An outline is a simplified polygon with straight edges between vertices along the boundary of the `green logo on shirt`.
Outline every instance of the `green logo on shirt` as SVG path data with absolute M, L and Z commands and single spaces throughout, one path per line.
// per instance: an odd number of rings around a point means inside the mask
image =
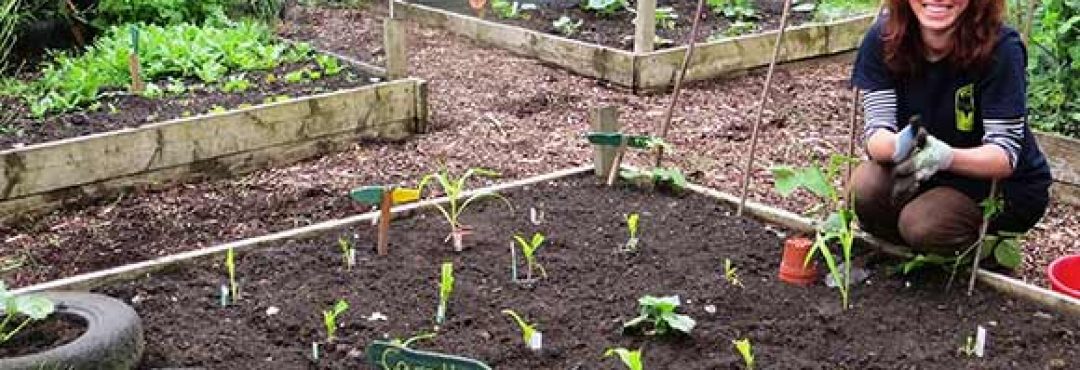
M 957 129 L 962 132 L 969 132 L 973 130 L 974 126 L 974 112 L 975 108 L 974 99 L 974 84 L 968 84 L 957 89 L 955 96 L 955 119 Z

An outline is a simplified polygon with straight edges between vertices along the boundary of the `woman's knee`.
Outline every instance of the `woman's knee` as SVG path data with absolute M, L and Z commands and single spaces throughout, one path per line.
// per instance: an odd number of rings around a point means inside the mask
M 917 250 L 942 254 L 948 254 L 967 247 L 978 239 L 978 230 L 981 223 L 981 213 L 976 203 L 959 191 L 945 186 L 926 191 L 907 204 L 901 211 L 898 224 L 900 236 L 908 245 Z

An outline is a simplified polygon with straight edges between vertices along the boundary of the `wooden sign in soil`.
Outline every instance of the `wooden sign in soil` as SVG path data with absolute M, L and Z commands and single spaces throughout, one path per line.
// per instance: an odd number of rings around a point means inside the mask
M 249 250 L 236 268 L 245 295 L 236 304 L 222 310 L 213 293 L 225 274 L 217 260 L 194 260 L 181 267 L 100 286 L 98 290 L 133 303 L 154 339 L 147 342 L 145 367 L 205 366 L 211 368 L 305 368 L 313 365 L 307 355 L 309 344 L 326 338 L 317 309 L 345 298 L 352 306 L 341 318 L 335 345 L 325 347 L 317 367 L 355 369 L 364 358 L 355 351 L 377 340 L 410 337 L 433 329 L 439 265 L 452 260 L 458 270 L 446 320 L 435 337 L 412 344 L 411 348 L 472 358 L 499 369 L 617 368 L 617 360 L 600 357 L 608 347 L 644 348 L 644 363 L 668 368 L 705 369 L 739 367 L 742 361 L 728 344 L 734 339 L 750 338 L 759 368 L 805 367 L 810 368 L 1074 368 L 1080 365 L 1080 316 L 1070 316 L 982 287 L 972 296 L 943 292 L 947 274 L 932 270 L 908 276 L 894 275 L 895 260 L 871 260 L 869 281 L 853 287 L 851 310 L 841 310 L 837 292 L 819 283 L 806 288 L 785 284 L 777 278 L 783 237 L 761 222 L 732 216 L 733 209 L 699 193 L 676 198 L 623 186 L 605 187 L 592 176 L 577 175 L 500 191 L 516 205 L 546 204 L 547 221 L 537 227 L 522 213 L 509 218 L 500 203 L 482 203 L 461 217 L 476 228 L 471 248 L 459 254 L 442 242 L 447 226 L 434 208 L 396 217 L 395 226 L 411 231 L 395 236 L 392 245 L 396 258 L 377 258 L 371 250 L 358 250 L 356 267 L 346 269 L 335 246 L 339 238 L 356 232 L 350 227 L 264 242 L 262 248 Z M 678 311 L 698 321 L 690 336 L 665 340 L 620 335 L 620 325 L 638 314 L 638 297 L 678 295 L 682 303 Z M 510 281 L 510 254 L 506 247 L 514 232 L 541 231 L 548 241 L 535 255 L 549 276 L 527 287 Z M 499 312 L 513 309 L 543 329 L 546 353 L 534 354 L 523 345 L 519 328 Z M 640 213 L 640 247 L 634 255 L 617 251 L 627 239 L 624 214 Z M 981 325 L 989 334 L 986 357 L 968 357 L 957 352 Z M 721 268 L 730 258 L 744 286 L 728 284 Z M 358 243 L 375 243 L 372 233 L 360 233 Z

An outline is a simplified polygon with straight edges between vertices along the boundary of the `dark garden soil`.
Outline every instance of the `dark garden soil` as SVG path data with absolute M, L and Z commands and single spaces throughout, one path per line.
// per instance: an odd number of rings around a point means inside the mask
M 16 334 L 0 347 L 0 358 L 8 358 L 33 354 L 61 346 L 75 340 L 86 331 L 86 323 L 76 315 L 56 314 L 51 316 L 45 320 L 32 322 Z M 9 325 L 8 330 L 22 323 L 12 321 Z
M 201 262 L 101 289 L 107 294 L 132 302 L 143 319 L 147 341 L 143 367 L 201 367 L 224 369 L 356 368 L 364 348 L 374 339 L 404 338 L 432 330 L 441 262 L 453 261 L 456 279 L 447 320 L 432 341 L 421 341 L 413 347 L 479 358 L 497 369 L 617 369 L 616 360 L 600 358 L 607 347 L 643 348 L 646 368 L 667 369 L 740 368 L 741 361 L 730 343 L 733 339 L 750 338 L 759 368 L 1070 368 L 1080 359 L 1080 322 L 983 289 L 970 298 L 961 292 L 943 293 L 942 276 L 890 277 L 888 263 L 877 264 L 868 283 L 855 287 L 852 310 L 840 311 L 837 293 L 819 283 L 806 289 L 781 283 L 776 277 L 782 237 L 765 225 L 731 215 L 731 210 L 697 194 L 680 199 L 625 187 L 605 188 L 590 177 L 558 180 L 505 193 L 518 209 L 512 214 L 498 202 L 483 203 L 462 219 L 477 229 L 464 253 L 455 253 L 443 242 L 447 223 L 433 210 L 394 221 L 390 257 L 377 257 L 372 250 L 372 227 L 365 225 L 307 240 L 292 241 L 241 255 L 237 267 L 242 293 L 237 305 L 221 309 L 216 291 L 226 279 L 220 261 Z M 663 339 L 619 335 L 621 323 L 637 315 L 637 298 L 646 295 L 678 295 L 684 304 L 680 310 L 699 322 L 688 338 Z M 512 233 L 529 233 L 543 231 L 549 239 L 536 255 L 550 276 L 531 287 L 510 283 L 509 250 Z M 338 341 L 324 348 L 322 362 L 309 363 L 310 343 L 325 338 L 320 312 L 342 297 L 352 305 L 339 319 Z M 524 349 L 517 327 L 500 310 L 514 309 L 543 331 L 545 352 L 537 357 Z M 986 359 L 958 356 L 957 350 L 980 324 L 990 331 Z M 622 215 L 631 212 L 641 213 L 640 248 L 634 255 L 615 251 L 627 238 Z M 358 266 L 345 271 L 336 241 L 343 236 L 351 238 L 358 247 Z M 722 259 L 731 258 L 745 287 L 732 286 L 722 278 Z M 546 211 L 545 222 L 536 227 L 527 220 L 529 206 Z M 375 312 L 387 316 L 386 320 L 371 320 Z
M 625 10 L 621 10 L 611 15 L 605 15 L 581 8 L 582 0 L 542 0 L 524 2 L 537 4 L 537 9 L 523 12 L 528 15 L 526 19 L 504 19 L 499 17 L 491 9 L 490 0 L 485 15 L 486 20 L 515 25 L 552 34 L 562 35 L 552 24 L 562 16 L 567 16 L 574 20 L 582 20 L 583 23 L 578 32 L 567 37 L 619 49 L 632 50 L 635 27 L 633 23 L 635 14 Z M 673 28 L 666 28 L 658 24 L 656 30 L 657 36 L 670 42 L 656 45 L 657 50 L 686 44 L 689 40 L 692 27 L 693 16 L 696 11 L 697 0 L 657 0 L 657 7 L 672 6 L 677 16 Z M 743 34 L 755 33 L 779 28 L 783 7 L 783 1 L 755 0 L 754 6 L 761 18 Z M 711 11 L 706 4 L 697 38 L 699 42 L 703 41 L 714 35 L 720 36 L 733 22 L 722 16 Z M 409 0 L 416 3 L 440 8 L 463 14 L 475 16 L 475 12 L 463 1 L 429 0 Z M 812 13 L 802 13 L 792 12 L 788 25 L 796 25 L 812 19 Z
M 315 62 L 282 65 L 272 71 L 258 71 L 245 73 L 243 78 L 251 83 L 251 88 L 245 91 L 228 93 L 221 90 L 222 83 L 208 86 L 195 79 L 183 80 L 189 91 L 181 95 L 166 94 L 159 98 L 150 98 L 121 91 L 105 92 L 95 105 L 81 111 L 49 115 L 43 119 L 33 118 L 26 103 L 20 98 L 0 96 L 0 106 L 4 107 L 0 123 L 0 150 L 27 145 L 139 126 L 173 119 L 200 115 L 215 111 L 265 103 L 286 97 L 294 98 L 361 86 L 372 83 L 371 76 L 345 62 L 340 63 L 347 68 L 335 76 L 324 76 L 317 80 L 306 80 L 289 83 L 283 77 L 289 72 L 306 69 L 314 71 L 321 70 Z M 167 82 L 158 81 L 163 90 Z

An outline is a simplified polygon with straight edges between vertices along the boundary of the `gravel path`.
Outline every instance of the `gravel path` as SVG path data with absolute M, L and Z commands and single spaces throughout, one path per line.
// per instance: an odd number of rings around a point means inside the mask
M 604 105 L 618 106 L 626 132 L 654 132 L 671 98 L 665 94 L 642 96 L 502 51 L 476 45 L 441 30 L 409 26 L 410 65 L 412 74 L 429 80 L 433 132 L 402 143 L 358 143 L 348 151 L 287 167 L 271 169 L 236 178 L 181 185 L 158 191 L 141 190 L 113 199 L 71 207 L 40 218 L 0 226 L 0 276 L 12 286 L 20 286 L 323 221 L 363 211 L 343 196 L 353 186 L 374 183 L 412 183 L 441 164 L 457 169 L 480 166 L 496 169 L 512 180 L 591 162 L 591 149 L 580 136 L 588 129 L 588 109 Z M 770 165 L 807 163 L 847 149 L 849 56 L 788 65 L 778 70 L 762 130 L 751 198 L 800 212 L 812 205 L 809 198 L 778 199 L 772 192 L 767 169 Z M 749 141 L 752 114 L 764 79 L 764 71 L 755 71 L 732 79 L 687 84 L 668 139 L 676 148 L 670 160 L 685 171 L 692 181 L 736 194 Z M 286 34 L 305 37 L 320 47 L 369 60 L 381 60 L 381 27 L 376 26 L 386 10 L 373 6 L 365 10 L 309 10 L 283 29 Z M 1045 287 L 1044 268 L 1055 256 L 1080 252 L 1080 207 L 1055 204 L 1025 243 L 1027 251 L 1021 277 Z M 629 163 L 645 166 L 647 157 L 632 154 Z

